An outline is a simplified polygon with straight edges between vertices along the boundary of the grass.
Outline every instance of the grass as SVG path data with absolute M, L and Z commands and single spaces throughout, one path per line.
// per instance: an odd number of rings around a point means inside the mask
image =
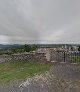
M 73 63 L 80 63 L 80 56 L 72 56 L 71 59 Z
M 49 65 L 41 62 L 37 62 L 33 61 L 34 62 L 30 61 L 29 62 L 27 61 L 23 61 L 25 62 L 21 61 L 23 62 L 19 61 L 18 61 L 16 62 L 11 62 L 1 63 L 0 66 L 0 81 L 4 82 L 8 82 L 12 80 L 19 80 L 26 79 L 28 77 L 34 76 L 36 74 L 42 73 L 48 70 L 49 69 Z

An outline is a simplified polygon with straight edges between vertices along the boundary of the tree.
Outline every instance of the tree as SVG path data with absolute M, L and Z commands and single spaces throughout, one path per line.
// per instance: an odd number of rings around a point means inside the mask
M 80 46 L 78 46 L 78 51 L 80 51 Z
M 11 51 L 12 53 L 16 53 L 17 52 L 16 48 L 12 48 Z
M 31 46 L 30 45 L 26 45 L 25 43 L 24 47 L 24 51 L 29 52 L 31 51 Z
M 36 46 L 35 44 L 31 46 L 31 50 L 33 51 L 37 49 L 37 44 Z

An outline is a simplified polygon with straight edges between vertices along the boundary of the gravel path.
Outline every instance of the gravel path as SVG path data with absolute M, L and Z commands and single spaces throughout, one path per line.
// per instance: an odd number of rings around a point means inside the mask
M 53 64 L 53 65 L 50 70 L 50 73 L 56 75 L 56 77 L 61 78 L 59 79 L 64 79 L 65 78 L 69 80 L 78 80 L 76 81 L 80 80 L 80 68 L 79 70 L 76 64 L 60 63 L 57 63 Z
M 2 86 L 4 85 L 0 85 L 0 92 L 80 92 L 80 69 L 78 69 L 76 65 L 69 64 L 63 63 L 55 63 L 51 66 L 50 71 L 46 72 L 45 74 L 37 75 L 31 78 L 29 78 L 25 81 L 20 82 L 16 82 L 16 81 L 11 83 L 8 85 Z

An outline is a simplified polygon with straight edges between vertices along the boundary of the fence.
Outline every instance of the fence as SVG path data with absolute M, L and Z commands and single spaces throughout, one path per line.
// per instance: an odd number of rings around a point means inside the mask
M 78 51 L 53 51 L 55 52 L 51 52 L 50 55 L 50 61 L 55 61 L 62 62 L 75 63 L 80 63 L 80 52 Z

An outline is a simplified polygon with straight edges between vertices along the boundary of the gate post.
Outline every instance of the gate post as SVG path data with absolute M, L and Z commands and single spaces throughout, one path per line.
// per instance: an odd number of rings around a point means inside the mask
M 65 54 L 65 50 L 64 52 L 64 63 L 65 61 L 66 55 Z
M 47 49 L 46 53 L 46 57 L 47 61 L 51 61 L 51 53 L 50 49 Z

